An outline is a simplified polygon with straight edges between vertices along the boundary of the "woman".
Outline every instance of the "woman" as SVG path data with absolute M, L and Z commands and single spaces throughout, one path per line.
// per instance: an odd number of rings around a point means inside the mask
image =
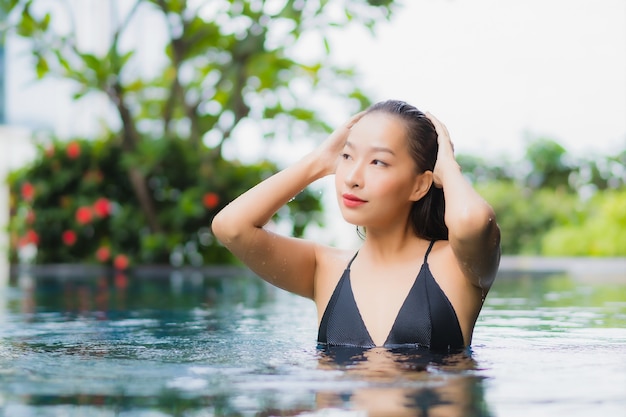
M 316 303 L 319 323 L 318 343 L 328 345 L 371 347 L 419 346 L 438 351 L 460 350 L 470 345 L 474 326 L 486 295 L 496 275 L 500 256 L 500 234 L 492 208 L 478 195 L 462 174 L 454 158 L 453 147 L 446 129 L 436 118 L 400 101 L 388 101 L 379 103 L 356 115 L 330 135 L 320 146 L 297 163 L 276 174 L 243 194 L 217 214 L 212 225 L 215 237 L 257 274 L 275 286 L 311 299 Z M 264 227 L 279 209 L 313 181 L 335 173 L 336 192 L 343 217 L 348 222 L 364 229 L 364 240 L 357 253 L 273 233 Z

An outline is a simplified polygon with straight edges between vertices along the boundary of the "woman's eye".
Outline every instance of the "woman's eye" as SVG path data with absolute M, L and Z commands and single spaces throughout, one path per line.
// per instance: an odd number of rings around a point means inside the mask
M 374 160 L 373 159 L 372 164 L 379 166 L 388 166 L 388 164 L 380 160 Z
M 345 160 L 350 158 L 350 155 L 346 153 L 343 153 L 339 156 L 341 156 L 341 158 Z

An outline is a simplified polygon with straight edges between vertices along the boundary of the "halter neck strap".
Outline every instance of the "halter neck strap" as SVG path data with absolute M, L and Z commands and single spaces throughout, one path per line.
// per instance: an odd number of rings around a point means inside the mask
M 431 240 L 431 241 L 427 250 L 424 257 L 424 265 L 425 263 L 426 265 L 428 256 L 432 249 L 434 245 L 435 241 L 436 240 Z

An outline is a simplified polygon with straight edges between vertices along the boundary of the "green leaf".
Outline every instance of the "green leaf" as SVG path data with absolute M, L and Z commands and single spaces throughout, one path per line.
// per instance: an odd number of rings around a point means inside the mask
M 56 56 L 57 60 L 61 66 L 64 70 L 66 76 L 69 76 L 73 71 L 68 61 L 63 55 L 60 50 L 56 49 L 52 51 L 55 56 Z
M 17 33 L 21 36 L 29 38 L 33 36 L 37 28 L 36 22 L 33 18 L 30 13 L 30 1 L 24 8 L 22 12 L 22 17 L 20 21 L 17 26 Z
M 3 0 L 0 4 L 0 9 L 5 16 L 9 14 L 12 10 L 16 8 L 16 7 L 20 2 L 20 0 Z
M 88 53 L 80 53 L 79 55 L 85 65 L 96 74 L 100 73 L 102 69 L 102 62 L 99 58 L 92 54 Z
M 43 19 L 40 21 L 39 26 L 41 31 L 47 31 L 49 27 L 51 19 L 51 17 L 50 13 L 46 13 Z
M 325 36 L 324 35 L 323 40 L 324 46 L 326 54 L 330 54 L 331 53 L 331 49 L 329 41 L 327 37 Z
M 47 61 L 43 56 L 37 56 L 36 69 L 37 78 L 41 80 L 44 76 L 48 74 L 49 70 L 49 66 Z
M 120 57 L 119 67 L 120 69 L 124 67 L 130 59 L 131 58 L 135 55 L 135 51 L 133 50 L 130 51 L 124 54 Z

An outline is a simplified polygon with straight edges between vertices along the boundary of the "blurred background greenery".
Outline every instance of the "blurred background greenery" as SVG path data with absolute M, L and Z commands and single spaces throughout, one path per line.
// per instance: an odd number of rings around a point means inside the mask
M 138 0 L 110 35 L 107 52 L 100 54 L 81 49 L 75 30 L 55 27 L 54 20 L 64 13 L 53 13 L 39 1 L 15 1 L 1 3 L 10 26 L 3 28 L 31 41 L 36 73 L 39 79 L 54 77 L 75 83 L 75 101 L 93 93 L 106 95 L 121 121 L 119 128 L 109 127 L 101 137 L 73 138 L 69 141 L 46 137 L 34 162 L 8 175 L 11 192 L 10 249 L 11 263 L 27 257 L 33 263 L 111 263 L 120 269 L 137 263 L 192 265 L 233 263 L 233 258 L 213 239 L 210 229 L 212 216 L 232 199 L 278 169 L 270 160 L 247 165 L 224 157 L 221 148 L 244 118 L 256 119 L 269 146 L 275 136 L 293 132 L 305 123 L 309 133 L 330 131 L 323 118 L 307 103 L 311 92 L 332 95 L 355 111 L 370 103 L 354 81 L 354 70 L 327 65 L 322 61 L 297 62 L 286 51 L 301 36 L 313 32 L 327 49 L 330 45 L 320 28 L 354 24 L 372 28 L 378 19 L 390 16 L 390 1 L 347 1 L 342 16 L 328 16 L 325 0 L 312 7 L 301 1 L 287 1 L 280 7 L 265 8 L 262 1 L 213 1 L 217 17 L 210 21 L 199 16 L 197 1 Z M 119 46 L 136 15 L 147 11 L 159 14 L 167 24 L 168 33 L 164 53 L 165 63 L 151 78 L 137 73 L 134 60 L 136 52 Z M 293 234 L 301 236 L 308 224 L 320 221 L 321 205 L 318 196 L 306 189 L 279 214 L 277 221 L 288 218 Z M 290 28 L 281 42 L 268 42 L 269 30 L 277 25 Z
M 284 1 L 270 8 L 258 0 L 212 0 L 217 19 L 205 19 L 197 12 L 197 2 L 178 0 L 138 0 L 110 34 L 107 51 L 100 54 L 81 48 L 73 29 L 56 30 L 53 13 L 37 7 L 44 0 L 10 0 L 1 3 L 7 17 L 5 29 L 31 41 L 33 62 L 39 79 L 56 77 L 74 84 L 76 101 L 92 94 L 106 95 L 119 120 L 119 126 L 107 126 L 99 137 L 57 138 L 45 136 L 34 162 L 8 175 L 11 192 L 10 255 L 12 263 L 27 257 L 33 263 L 101 263 L 123 268 L 133 264 L 168 264 L 176 266 L 232 263 L 236 261 L 212 237 L 209 226 L 213 215 L 233 198 L 279 168 L 274 160 L 246 163 L 224 156 L 223 148 L 239 125 L 252 118 L 270 147 L 281 137 L 321 136 L 332 129 L 325 116 L 313 103 L 313 96 L 327 96 L 354 113 L 370 104 L 370 97 L 359 88 L 358 72 L 354 68 L 334 66 L 323 57 L 297 60 L 288 52 L 299 38 L 312 35 L 328 54 L 331 47 L 325 27 L 362 26 L 375 33 L 376 23 L 390 19 L 396 2 L 388 0 L 345 0 L 331 10 L 331 2 Z M 504 254 L 595 256 L 626 256 L 626 149 L 617 155 L 585 159 L 572 157 L 563 146 L 548 137 L 531 139 L 522 160 L 500 160 L 495 164 L 472 155 L 458 155 L 464 172 L 495 209 L 502 229 Z M 133 17 L 148 9 L 161 15 L 168 28 L 163 65 L 149 77 L 136 71 L 136 50 L 123 47 L 121 41 L 133 23 Z M 323 223 L 321 195 L 307 189 L 277 215 L 277 223 L 287 223 L 295 235 L 303 235 L 307 225 Z M 268 39 L 276 26 L 287 28 L 279 41 Z
M 502 233 L 502 250 L 505 255 L 583 256 L 598 256 L 613 257 L 626 255 L 626 190 L 624 186 L 626 178 L 626 150 L 615 156 L 574 158 L 556 141 L 544 138 L 531 140 L 522 159 L 517 161 L 503 160 L 496 166 L 471 155 L 459 155 L 459 162 L 482 196 L 494 206 Z

